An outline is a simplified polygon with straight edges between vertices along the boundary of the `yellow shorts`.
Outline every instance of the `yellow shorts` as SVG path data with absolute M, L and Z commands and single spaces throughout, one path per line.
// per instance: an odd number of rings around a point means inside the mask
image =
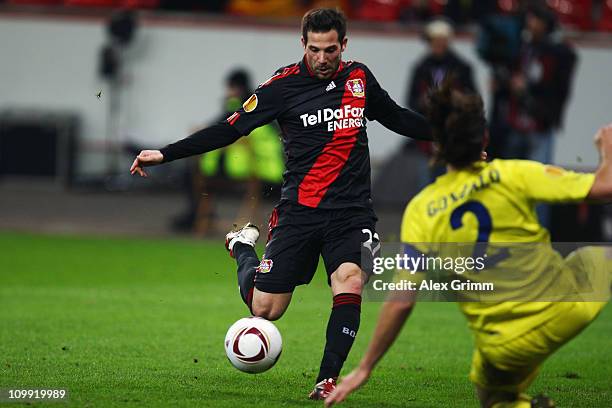
M 533 329 L 517 320 L 502 321 L 507 327 L 526 328 L 525 332 L 519 335 L 514 334 L 507 342 L 483 333 L 476 333 L 476 346 L 473 356 L 469 380 L 486 390 L 522 393 L 536 377 L 541 363 L 559 348 L 578 334 L 593 321 L 606 304 L 610 296 L 612 277 L 612 249 L 608 247 L 582 247 L 566 257 L 564 262 L 576 280 L 578 293 L 583 295 L 584 301 L 564 302 L 553 303 L 546 312 L 549 317 Z
M 561 302 L 553 305 L 555 312 L 555 317 L 540 326 L 512 339 L 505 343 L 488 344 L 483 336 L 478 337 L 477 346 L 473 354 L 470 376 L 470 380 L 478 386 L 487 390 L 519 393 L 524 392 L 538 374 L 539 367 L 543 361 L 559 348 L 578 334 L 592 322 L 607 302 Z
M 609 300 L 612 287 L 612 247 L 606 246 L 594 246 L 590 247 L 583 247 L 573 252 L 566 257 L 564 261 L 565 265 L 568 269 L 575 280 L 576 292 L 579 298 L 574 300 L 582 300 L 588 302 L 600 302 Z

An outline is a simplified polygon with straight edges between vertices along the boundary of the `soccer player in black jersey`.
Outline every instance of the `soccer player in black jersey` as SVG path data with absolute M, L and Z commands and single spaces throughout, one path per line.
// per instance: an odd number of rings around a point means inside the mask
M 369 69 L 362 63 L 342 60 L 341 56 L 347 45 L 345 16 L 339 11 L 332 9 L 316 9 L 307 13 L 302 20 L 302 41 L 304 56 L 301 61 L 282 68 L 260 86 L 241 108 L 224 121 L 161 149 L 142 151 L 134 161 L 130 172 L 146 176 L 144 167 L 199 154 L 228 145 L 260 126 L 276 119 L 281 127 L 286 163 L 281 199 L 270 217 L 268 240 L 263 257 L 259 259 L 253 248 L 260 232 L 252 223 L 227 235 L 226 246 L 238 263 L 238 278 L 241 296 L 253 315 L 272 320 L 280 318 L 289 305 L 295 286 L 310 283 L 322 254 L 333 295 L 333 305 L 326 332 L 326 343 L 315 390 L 310 394 L 310 399 L 324 399 L 332 390 L 359 328 L 362 288 L 368 277 L 367 258 L 362 259 L 363 247 L 367 248 L 371 257 L 379 242 L 375 227 L 377 219 L 373 210 L 370 194 L 370 164 L 366 126 L 366 120 L 376 120 L 395 133 L 422 140 L 430 140 L 429 126 L 421 115 L 397 105 L 381 87 Z

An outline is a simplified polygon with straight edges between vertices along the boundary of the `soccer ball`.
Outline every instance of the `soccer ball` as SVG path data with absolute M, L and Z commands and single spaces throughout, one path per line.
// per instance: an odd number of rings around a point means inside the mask
M 282 349 L 282 338 L 279 331 L 274 324 L 267 320 L 259 317 L 249 317 L 240 319 L 228 329 L 225 339 L 225 350 L 228 358 L 232 365 L 241 371 L 249 373 L 261 373 L 271 368 L 279 359 Z

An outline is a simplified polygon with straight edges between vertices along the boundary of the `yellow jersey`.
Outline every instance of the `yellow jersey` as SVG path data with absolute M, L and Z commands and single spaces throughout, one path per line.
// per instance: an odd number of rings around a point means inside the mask
M 453 171 L 439 177 L 411 200 L 404 213 L 401 230 L 401 242 L 416 246 L 420 251 L 429 252 L 436 243 L 456 242 L 461 243 L 538 243 L 547 250 L 536 250 L 537 256 L 525 259 L 505 270 L 523 269 L 524 274 L 516 274 L 522 278 L 508 280 L 511 291 L 529 287 L 535 296 L 548 285 L 555 284 L 558 274 L 563 268 L 563 258 L 551 247 L 549 232 L 539 224 L 535 208 L 537 203 L 557 203 L 585 200 L 594 182 L 594 174 L 574 172 L 532 161 L 518 160 L 494 160 L 488 163 L 479 162 L 471 168 Z M 459 306 L 468 319 L 471 328 L 477 332 L 498 333 L 503 340 L 507 340 L 546 321 L 551 317 L 546 312 L 553 303 L 524 301 L 510 302 L 462 302 Z

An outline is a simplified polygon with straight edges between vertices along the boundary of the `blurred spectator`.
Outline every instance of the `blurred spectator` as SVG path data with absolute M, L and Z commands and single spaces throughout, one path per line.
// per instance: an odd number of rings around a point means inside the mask
M 452 82 L 454 88 L 463 92 L 476 92 L 471 66 L 460 57 L 451 47 L 452 39 L 454 34 L 452 26 L 447 21 L 439 19 L 427 24 L 424 31 L 424 38 L 428 46 L 428 50 L 413 69 L 406 99 L 407 105 L 418 112 L 424 113 L 428 94 L 431 89 L 437 87 L 448 77 Z M 425 175 L 420 184 L 424 185 L 428 184 L 436 177 L 444 172 L 444 167 L 436 167 L 429 170 L 422 169 Z M 430 142 L 416 142 L 419 149 L 429 158 L 432 153 L 432 146 Z
M 564 111 L 571 87 L 577 57 L 572 47 L 562 40 L 556 29 L 557 23 L 555 14 L 543 3 L 530 5 L 525 17 L 525 26 L 522 43 L 508 82 L 504 85 L 509 89 L 509 97 L 507 109 L 507 116 L 510 129 L 504 153 L 505 157 L 535 160 L 544 163 L 553 162 L 554 132 L 562 125 Z
M 471 22 L 476 16 L 477 11 L 485 4 L 490 3 L 490 1 L 482 0 L 448 0 L 446 5 L 444 14 L 457 25 L 462 25 Z
M 223 149 L 218 149 L 202 155 L 200 162 L 200 169 L 203 175 L 210 177 L 220 175 L 230 179 L 245 180 L 253 176 L 257 179 L 269 185 L 267 187 L 280 185 L 284 168 L 283 158 L 277 129 L 272 125 L 265 125 L 252 131 L 248 138 L 244 138 Z M 252 89 L 249 75 L 245 70 L 237 69 L 230 73 L 226 81 L 226 90 L 224 111 L 217 121 L 222 121 L 241 107 L 242 103 L 252 95 Z
M 612 0 L 602 0 L 600 5 L 601 9 L 599 22 L 598 26 L 599 30 L 604 31 L 612 31 Z
M 456 25 L 460 25 L 467 24 L 479 19 L 483 15 L 489 13 L 492 9 L 496 8 L 497 0 L 392 0 L 364 0 L 360 3 L 379 3 L 381 8 L 383 7 L 389 9 L 392 5 L 399 9 L 396 13 L 402 21 L 427 21 L 437 17 L 443 16 L 449 19 Z
M 563 116 L 570 91 L 577 58 L 572 47 L 564 41 L 557 30 L 557 20 L 553 11 L 543 2 L 529 4 L 524 19 L 522 35 L 517 57 L 508 66 L 507 75 L 497 75 L 494 89 L 497 97 L 495 108 L 499 127 L 507 129 L 506 137 L 500 154 L 503 158 L 533 160 L 543 163 L 553 163 L 554 133 L 563 123 Z M 550 208 L 544 204 L 537 208 L 540 224 L 549 226 Z
M 479 20 L 479 30 L 476 43 L 477 53 L 491 68 L 491 98 L 489 120 L 490 143 L 487 151 L 490 158 L 504 157 L 503 153 L 510 128 L 508 122 L 508 115 L 509 87 L 504 85 L 509 82 L 513 66 L 518 58 L 522 40 L 521 34 L 523 30 L 524 20 L 524 13 L 518 1 L 499 2 L 499 7 L 494 8 Z
M 189 166 L 185 175 L 185 184 L 188 195 L 188 208 L 185 214 L 178 216 L 174 221 L 173 225 L 176 230 L 187 231 L 195 230 L 198 234 L 205 234 L 214 222 L 215 215 L 214 200 L 219 193 L 230 193 L 237 189 L 243 199 L 237 218 L 255 219 L 261 195 L 268 197 L 279 194 L 284 168 L 284 160 L 278 131 L 274 125 L 267 124 L 252 131 L 248 136 L 225 148 L 216 150 L 203 155 Z M 226 88 L 223 103 L 222 112 L 215 121 L 221 121 L 240 108 L 243 102 L 253 93 L 249 74 L 243 68 L 231 71 L 226 80 Z
M 452 26 L 445 20 L 434 20 L 425 27 L 424 37 L 429 49 L 413 69 L 408 93 L 407 102 L 410 107 L 420 112 L 424 112 L 427 94 L 431 88 L 439 86 L 446 77 L 451 77 L 455 88 L 464 92 L 476 92 L 471 66 L 460 57 L 451 47 L 452 39 L 454 34 Z

